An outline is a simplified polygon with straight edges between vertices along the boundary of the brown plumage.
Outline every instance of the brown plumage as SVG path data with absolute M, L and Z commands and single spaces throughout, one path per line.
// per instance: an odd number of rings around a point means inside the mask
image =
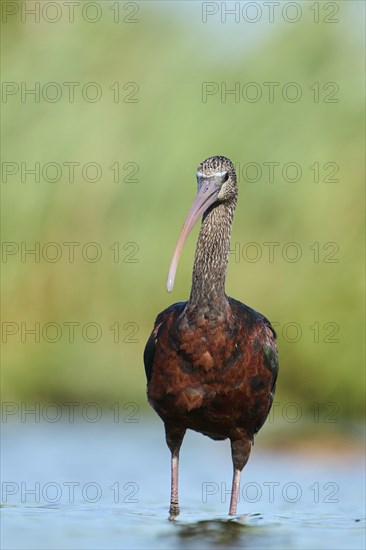
M 158 315 L 154 328 L 145 348 L 144 358 L 148 387 L 148 400 L 165 423 L 166 440 L 172 454 L 172 486 L 170 510 L 171 517 L 178 515 L 178 468 L 179 450 L 186 430 L 191 429 L 217 440 L 230 438 L 234 471 L 232 494 L 229 514 L 234 515 L 236 511 L 241 471 L 248 460 L 254 436 L 265 422 L 273 400 L 278 369 L 277 351 L 274 331 L 269 322 L 263 315 L 225 294 L 225 281 L 231 228 L 237 197 L 236 171 L 230 160 L 224 157 L 211 157 L 199 165 L 197 172 L 199 191 L 181 233 L 173 259 L 167 285 L 168 290 L 172 289 L 179 254 L 189 231 L 202 213 L 203 217 L 194 263 L 191 294 L 188 301 L 174 304 Z

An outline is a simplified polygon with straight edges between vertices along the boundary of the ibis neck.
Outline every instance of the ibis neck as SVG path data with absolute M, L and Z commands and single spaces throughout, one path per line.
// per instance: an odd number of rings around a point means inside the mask
M 206 212 L 203 218 L 196 249 L 192 279 L 192 285 L 190 298 L 187 306 L 190 311 L 205 310 L 212 315 L 221 313 L 226 306 L 227 300 L 225 292 L 225 287 L 231 230 L 236 200 L 229 203 L 222 203 L 214 206 Z

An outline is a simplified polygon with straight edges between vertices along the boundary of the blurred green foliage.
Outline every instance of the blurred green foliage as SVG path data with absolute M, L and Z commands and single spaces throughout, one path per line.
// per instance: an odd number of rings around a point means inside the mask
M 3 322 L 13 323 L 20 331 L 8 337 L 2 352 L 2 396 L 4 400 L 78 401 L 121 402 L 136 401 L 143 408 L 146 404 L 142 352 L 157 313 L 173 302 L 187 299 L 198 227 L 190 238 L 182 256 L 173 295 L 166 295 L 165 278 L 177 236 L 195 193 L 195 166 L 213 153 L 229 156 L 239 167 L 239 201 L 233 228 L 227 293 L 264 313 L 277 325 L 281 366 L 277 401 L 296 401 L 309 410 L 314 402 L 338 404 L 341 418 L 361 416 L 363 408 L 364 355 L 363 292 L 363 87 L 363 47 L 360 39 L 363 2 L 339 2 L 338 24 L 313 23 L 308 16 L 294 25 L 276 20 L 274 24 L 201 22 L 201 3 L 139 2 L 138 23 L 114 23 L 103 2 L 103 18 L 93 25 L 77 16 L 71 25 L 64 17 L 54 25 L 43 20 L 36 24 L 29 16 L 24 24 L 16 15 L 3 24 L 3 81 L 21 83 L 59 83 L 64 93 L 57 103 L 11 95 L 3 105 L 3 162 L 35 164 L 78 162 L 75 181 L 70 183 L 66 166 L 59 181 L 35 180 L 30 174 L 23 183 L 19 173 L 3 183 L 3 242 L 28 245 L 57 242 L 63 251 L 60 261 L 52 262 L 15 253 L 3 265 Z M 226 83 L 229 90 L 237 83 L 257 82 L 264 97 L 255 103 L 229 95 L 222 102 L 219 92 L 202 101 L 203 82 Z M 62 326 L 62 335 L 55 344 L 23 333 L 21 322 L 29 328 L 38 322 L 41 328 L 51 322 Z M 130 81 L 139 85 L 135 103 L 115 102 L 110 86 L 119 81 L 122 99 L 133 89 L 122 87 Z M 98 82 L 103 96 L 95 103 L 84 100 L 79 90 L 88 82 Z M 104 174 L 93 183 L 82 178 L 81 167 L 88 162 L 98 163 Z M 98 242 L 103 256 L 95 263 L 83 259 L 81 249 L 89 242 Z M 303 97 L 295 103 L 281 97 L 284 83 L 298 82 Z M 85 342 L 81 328 L 92 321 L 103 330 L 96 343 Z M 284 164 L 297 163 L 303 172 L 298 182 L 285 181 L 282 171 Z M 137 182 L 122 181 L 131 170 L 123 167 L 129 162 L 138 164 Z M 337 102 L 323 102 L 333 88 L 323 89 L 328 82 L 338 83 Z M 64 82 L 78 82 L 73 103 L 68 100 Z M 265 82 L 279 82 L 274 101 L 270 103 Z M 264 162 L 281 163 L 271 183 Z M 65 242 L 76 242 L 75 261 L 70 263 Z M 255 177 L 255 166 L 245 167 L 249 162 L 257 163 L 264 172 L 258 181 L 244 181 Z M 285 247 L 295 241 L 302 257 L 295 263 L 282 256 L 293 257 L 297 249 Z M 110 166 L 120 162 L 120 182 L 114 182 Z M 340 168 L 333 181 L 325 181 L 333 168 L 325 163 L 336 163 Z M 78 322 L 73 343 L 66 322 Z M 273 263 L 269 259 L 268 241 L 275 243 Z M 311 86 L 318 82 L 320 96 L 317 103 Z M 113 243 L 119 243 L 120 259 L 116 260 Z M 319 163 L 319 182 L 314 175 L 314 163 Z M 256 261 L 249 261 L 259 249 L 263 256 Z M 135 249 L 135 263 L 127 262 Z M 50 326 L 49 339 L 56 334 Z M 92 326 L 87 336 L 95 337 Z

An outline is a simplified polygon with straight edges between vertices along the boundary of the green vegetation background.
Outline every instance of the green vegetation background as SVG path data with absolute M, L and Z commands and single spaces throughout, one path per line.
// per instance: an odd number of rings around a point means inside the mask
M 20 22 L 18 17 L 2 26 L 3 81 L 22 83 L 76 82 L 98 82 L 104 91 L 100 102 L 87 103 L 76 89 L 75 103 L 68 102 L 65 87 L 61 100 L 56 103 L 25 101 L 16 94 L 3 103 L 3 163 L 98 162 L 104 171 L 101 179 L 93 183 L 83 180 L 77 168 L 75 182 L 68 182 L 66 168 L 59 182 L 34 181 L 31 175 L 22 183 L 19 174 L 3 182 L 3 241 L 18 243 L 61 243 L 63 254 L 59 262 L 34 261 L 30 255 L 24 263 L 19 253 L 8 257 L 3 266 L 2 321 L 16 323 L 20 330 L 2 345 L 2 397 L 5 401 L 97 402 L 106 405 L 136 401 L 141 409 L 147 407 L 142 352 L 157 313 L 173 302 L 187 299 L 198 227 L 191 236 L 181 259 L 173 294 L 165 292 L 167 269 L 179 231 L 196 191 L 195 170 L 198 162 L 213 154 L 227 155 L 242 168 L 248 161 L 261 164 L 264 176 L 257 182 L 248 182 L 240 175 L 238 206 L 232 234 L 233 251 L 249 242 L 259 243 L 263 256 L 258 262 L 240 261 L 231 253 L 226 293 L 261 311 L 278 325 L 281 370 L 276 399 L 281 403 L 295 402 L 308 411 L 316 404 L 336 403 L 342 419 L 362 416 L 364 395 L 363 250 L 363 65 L 362 21 L 364 8 L 362 2 L 339 2 L 338 24 L 313 23 L 303 1 L 304 19 L 298 23 L 223 24 L 217 19 L 201 23 L 201 3 L 140 2 L 137 24 L 115 23 L 105 8 L 100 22 L 91 25 L 77 16 L 74 23 Z M 252 81 L 262 85 L 263 99 L 255 103 L 215 95 L 202 102 L 202 82 L 226 82 L 228 87 Z M 30 334 L 21 342 L 20 322 L 30 326 L 56 322 L 64 328 L 59 342 L 35 341 Z M 269 182 L 262 162 L 297 163 L 303 168 L 300 181 L 290 184 L 277 170 L 274 183 Z M 137 103 L 114 102 L 110 86 L 119 81 L 122 87 L 127 82 L 138 83 Z M 114 183 L 111 164 L 138 163 L 137 183 L 121 181 Z M 79 253 L 84 243 L 98 242 L 104 255 L 96 264 L 85 261 Z M 304 93 L 297 103 L 286 102 L 281 96 L 282 84 L 296 81 Z M 102 336 L 96 344 L 84 341 L 80 328 L 91 321 L 102 328 Z M 302 258 L 294 263 L 284 260 L 280 251 L 291 241 L 301 246 Z M 339 83 L 338 103 L 325 103 L 323 85 L 328 82 Z M 263 82 L 281 82 L 274 103 L 267 102 Z M 335 161 L 339 166 L 336 182 L 326 182 L 323 165 Z M 64 242 L 79 242 L 73 263 L 68 262 Z M 329 241 L 340 247 L 332 264 L 324 261 L 333 248 L 322 249 Z M 122 247 L 127 243 L 137 244 L 136 263 L 122 261 L 134 249 Z M 269 262 L 265 242 L 278 242 L 273 263 Z M 74 342 L 70 342 L 65 322 L 78 322 Z M 117 264 L 109 247 L 120 242 L 121 256 Z M 309 85 L 320 83 L 320 101 L 316 103 Z M 315 182 L 311 164 L 320 164 L 320 182 Z M 115 332 L 108 328 L 119 322 L 119 342 L 114 342 Z M 314 261 L 313 243 L 319 243 L 319 262 Z M 319 342 L 314 336 L 314 322 L 319 324 Z M 301 327 L 300 339 L 296 340 L 296 325 Z M 133 329 L 133 342 L 124 341 Z

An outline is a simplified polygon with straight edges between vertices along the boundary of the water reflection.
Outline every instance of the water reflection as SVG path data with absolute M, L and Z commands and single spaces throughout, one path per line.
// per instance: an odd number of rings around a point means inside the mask
M 252 516 L 244 516 L 242 520 L 234 519 L 230 519 L 202 520 L 190 523 L 176 524 L 176 535 L 183 543 L 195 541 L 194 543 L 200 542 L 211 547 L 235 548 L 240 542 L 240 548 L 246 548 L 253 547 L 253 534 L 257 538 L 265 538 L 258 528 L 250 522 L 251 518 L 259 520 L 262 519 L 259 513 Z

